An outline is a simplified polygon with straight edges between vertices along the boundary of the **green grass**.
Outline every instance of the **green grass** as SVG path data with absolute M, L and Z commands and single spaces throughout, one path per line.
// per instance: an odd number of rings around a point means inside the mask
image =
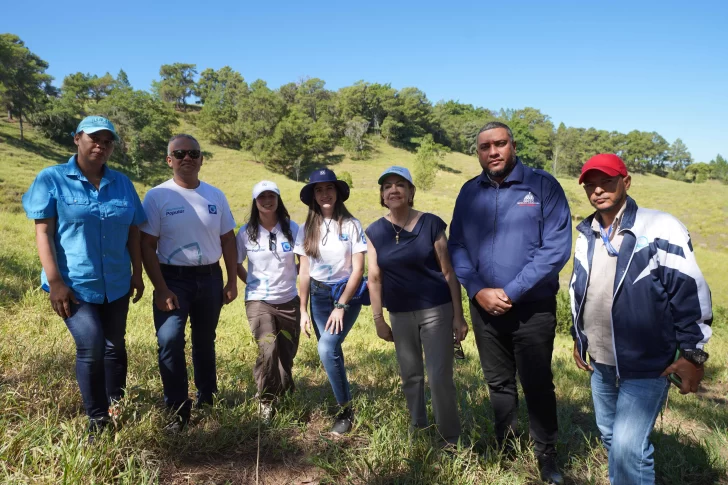
M 159 431 L 165 422 L 151 311 L 151 285 L 142 300 L 130 308 L 127 336 L 129 356 L 128 396 L 123 403 L 119 429 L 91 447 L 84 445 L 85 419 L 74 375 L 74 345 L 64 323 L 52 313 L 45 294 L 37 289 L 39 266 L 33 239 L 33 224 L 20 212 L 19 197 L 42 167 L 67 160 L 69 149 L 41 141 L 28 129 L 29 146 L 19 147 L 16 126 L 0 121 L 0 247 L 0 456 L 0 483 L 200 483 L 254 483 L 258 432 L 252 370 L 257 351 L 246 321 L 242 297 L 223 309 L 218 331 L 217 358 L 220 394 L 214 408 L 194 413 L 194 425 L 180 436 L 170 438 Z M 260 431 L 260 483 L 389 483 L 538 484 L 535 459 L 525 439 L 515 459 L 500 457 L 494 450 L 492 413 L 472 337 L 464 343 L 467 360 L 456 364 L 456 382 L 464 432 L 462 448 L 451 457 L 438 452 L 427 432 L 410 440 L 407 430 L 408 418 L 392 344 L 377 339 L 369 311 L 365 309 L 344 345 L 357 410 L 354 433 L 338 440 L 328 435 L 334 401 L 313 340 L 303 339 L 294 365 L 298 390 L 283 403 L 272 423 Z M 728 484 L 728 315 L 721 309 L 716 314 L 705 381 L 698 395 L 682 396 L 672 389 L 666 411 L 659 417 L 654 436 L 659 484 Z M 728 263 L 725 236 L 728 187 L 712 184 L 690 185 L 649 176 L 636 176 L 631 193 L 641 205 L 667 210 L 679 217 L 691 229 L 699 261 L 713 291 L 716 306 L 728 307 L 728 279 L 722 274 Z M 598 442 L 587 376 L 576 369 L 571 359 L 571 338 L 561 334 L 556 339 L 553 365 L 559 410 L 559 458 L 570 484 L 607 484 L 606 457 Z M 203 165 L 202 178 L 226 191 L 238 223 L 243 223 L 250 206 L 252 186 L 261 179 L 275 179 L 295 220 L 303 222 L 306 208 L 297 200 L 301 184 L 269 172 L 242 153 L 205 144 L 210 154 Z M 353 161 L 345 157 L 331 168 L 352 173 L 354 187 L 348 207 L 366 225 L 385 213 L 379 205 L 376 178 L 388 164 L 413 165 L 413 154 L 378 143 L 371 160 Z M 434 190 L 416 195 L 416 206 L 450 220 L 455 196 L 463 182 L 479 172 L 476 158 L 450 153 L 443 163 L 450 171 L 439 171 Z M 588 215 L 590 209 L 575 179 L 561 179 L 577 217 Z M 522 429 L 527 429 L 525 408 L 522 404 L 519 419 Z M 139 181 L 137 187 L 141 195 L 150 187 Z

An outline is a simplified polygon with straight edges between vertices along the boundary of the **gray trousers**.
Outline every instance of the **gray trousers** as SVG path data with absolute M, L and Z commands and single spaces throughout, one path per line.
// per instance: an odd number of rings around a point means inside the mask
M 435 419 L 441 437 L 446 441 L 456 443 L 461 432 L 457 406 L 456 391 L 453 378 L 453 306 L 451 302 L 434 308 L 409 312 L 391 312 L 390 316 L 395 347 L 403 388 L 411 418 L 411 425 L 418 428 L 428 427 L 424 388 L 423 348 Z

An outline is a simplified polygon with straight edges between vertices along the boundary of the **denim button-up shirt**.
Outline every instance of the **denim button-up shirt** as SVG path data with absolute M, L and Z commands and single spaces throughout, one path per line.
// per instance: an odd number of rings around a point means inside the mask
M 111 302 L 127 294 L 130 288 L 131 270 L 130 256 L 127 247 L 129 227 L 145 222 L 146 217 L 136 190 L 128 177 L 106 166 L 98 189 L 81 173 L 74 154 L 66 164 L 49 167 L 41 171 L 21 200 L 28 219 L 56 218 L 54 241 L 58 269 L 63 279 L 78 299 L 92 303 L 103 303 L 105 299 Z M 45 271 L 41 272 L 42 287 L 48 292 L 49 286 Z

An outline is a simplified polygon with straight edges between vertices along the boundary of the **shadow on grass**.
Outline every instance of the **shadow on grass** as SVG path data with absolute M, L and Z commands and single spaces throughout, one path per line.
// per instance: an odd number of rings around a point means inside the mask
M 450 173 L 456 174 L 460 174 L 463 172 L 461 171 L 447 166 L 443 164 L 438 164 L 438 169 L 445 172 Z
M 60 152 L 47 145 L 36 143 L 26 138 L 24 142 L 20 141 L 18 132 L 18 137 L 12 136 L 0 136 L 1 141 L 19 150 L 32 153 L 45 159 L 59 163 L 66 163 L 75 150 L 70 145 L 67 152 Z
M 657 483 L 668 485 L 698 485 L 718 483 L 725 483 L 718 480 L 726 479 L 725 472 L 718 467 L 716 461 L 707 454 L 704 447 L 697 446 L 688 439 L 680 439 L 685 436 L 678 429 L 668 434 L 661 431 L 653 432 L 652 439 L 655 449 L 655 458 Z
M 26 260 L 21 260 L 13 254 L 0 254 L 0 306 L 7 306 L 18 302 L 31 287 L 38 273 L 39 269 L 36 265 L 36 261 L 33 257 Z

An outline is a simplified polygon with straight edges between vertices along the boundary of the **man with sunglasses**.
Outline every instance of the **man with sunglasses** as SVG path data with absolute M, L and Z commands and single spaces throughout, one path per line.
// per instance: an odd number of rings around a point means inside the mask
M 684 394 L 697 391 L 708 355 L 703 349 L 711 335 L 712 312 L 710 291 L 697 264 L 688 231 L 677 219 L 667 213 L 641 208 L 627 194 L 632 180 L 623 161 L 614 154 L 601 154 L 590 158 L 583 167 L 579 181 L 596 212 L 579 224 L 570 290 L 573 315 L 574 359 L 579 369 L 591 372 L 591 385 L 596 419 L 608 456 L 610 482 L 614 484 L 655 484 L 654 448 L 649 439 L 657 416 L 666 399 L 669 386 L 668 374 Z
M 217 392 L 215 356 L 216 329 L 222 305 L 232 302 L 237 297 L 236 274 L 237 256 L 234 231 L 236 225 L 224 194 L 218 189 L 198 179 L 203 159 L 198 141 L 190 135 L 180 134 L 170 139 L 166 161 L 173 172 L 173 178 L 150 190 L 147 194 L 143 204 L 148 220 L 142 227 L 142 257 L 146 271 L 155 288 L 153 309 L 158 345 L 158 355 L 166 405 L 174 414 L 174 418 L 167 428 L 170 432 L 180 432 L 189 421 L 192 404 L 188 396 L 188 381 L 186 368 L 184 331 L 188 317 L 190 321 L 195 385 L 197 389 L 196 406 L 213 403 L 213 394 Z M 219 261 L 222 255 L 227 273 L 227 283 L 223 288 L 223 276 Z

